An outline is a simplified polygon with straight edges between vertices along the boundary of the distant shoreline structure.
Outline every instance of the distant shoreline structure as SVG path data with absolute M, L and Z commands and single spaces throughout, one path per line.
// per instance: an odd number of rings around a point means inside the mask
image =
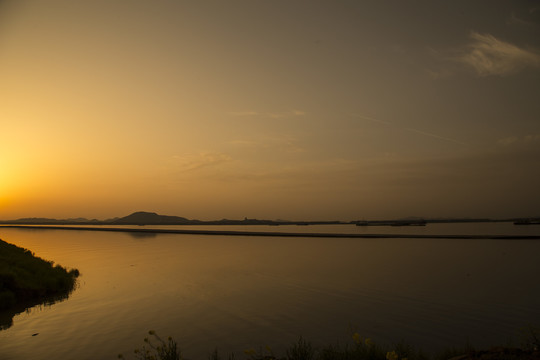
M 540 235 L 456 235 L 436 234 L 432 235 L 420 234 L 362 234 L 328 233 L 306 233 L 284 232 L 246 231 L 222 230 L 171 229 L 131 228 L 93 227 L 71 226 L 37 225 L 16 225 L 0 224 L 0 228 L 15 228 L 28 229 L 51 230 L 93 231 L 118 232 L 155 234 L 179 234 L 202 235 L 244 236 L 283 237 L 333 238 L 393 238 L 412 239 L 416 238 L 435 239 L 482 239 L 505 240 L 540 240 Z
M 199 220 L 176 216 L 162 215 L 152 212 L 137 211 L 125 217 L 117 217 L 104 220 L 80 218 L 59 219 L 34 217 L 30 218 L 21 218 L 14 220 L 0 220 L 0 224 L 41 225 L 82 225 L 95 226 L 118 225 L 269 225 L 273 226 L 286 225 L 340 225 L 355 224 L 359 226 L 424 226 L 431 223 L 445 223 L 500 222 L 513 222 L 516 224 L 536 224 L 540 223 L 540 217 L 500 219 L 478 218 L 431 218 L 411 217 L 398 219 L 382 220 L 364 220 L 342 221 L 337 220 L 325 221 L 308 221 L 274 220 L 250 218 L 245 217 L 241 220 L 228 219 L 214 220 Z

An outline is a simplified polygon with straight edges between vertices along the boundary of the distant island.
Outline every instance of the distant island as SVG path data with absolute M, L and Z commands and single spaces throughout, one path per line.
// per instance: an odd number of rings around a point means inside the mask
M 41 225 L 136 225 L 140 226 L 149 225 L 270 225 L 274 226 L 285 225 L 313 225 L 336 224 L 355 224 L 359 226 L 394 226 L 425 225 L 429 223 L 454 223 L 477 222 L 513 222 L 516 224 L 540 224 L 540 217 L 503 219 L 473 218 L 439 218 L 427 219 L 416 217 L 412 217 L 390 220 L 366 220 L 344 221 L 333 220 L 329 221 L 300 221 L 274 220 L 247 218 L 240 220 L 223 219 L 206 221 L 186 218 L 178 216 L 162 215 L 152 212 L 138 211 L 123 217 L 117 217 L 104 220 L 80 218 L 59 219 L 43 218 L 21 218 L 13 220 L 0 220 L 0 224 Z

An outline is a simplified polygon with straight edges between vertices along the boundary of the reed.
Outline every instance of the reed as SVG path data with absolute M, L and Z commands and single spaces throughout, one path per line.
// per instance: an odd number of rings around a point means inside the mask
M 258 350 L 247 348 L 239 358 L 246 360 L 445 360 L 453 358 L 463 360 L 485 359 L 492 360 L 504 359 L 509 360 L 528 359 L 535 360 L 540 359 L 540 352 L 537 347 L 538 335 L 538 329 L 528 328 L 527 333 L 528 346 L 522 348 L 498 347 L 487 350 L 476 350 L 469 344 L 459 347 L 453 347 L 436 354 L 428 354 L 407 343 L 402 342 L 391 345 L 378 344 L 370 338 L 363 338 L 357 333 L 353 334 L 352 338 L 343 345 L 329 345 L 316 347 L 309 341 L 301 337 L 297 342 L 288 347 L 283 355 L 277 355 L 267 346 Z M 171 338 L 164 340 L 153 331 L 149 331 L 150 338 L 145 338 L 145 345 L 141 348 L 134 351 L 135 358 L 141 360 L 187 360 L 183 356 L 177 343 Z M 232 353 L 222 357 L 217 348 L 208 354 L 208 360 L 236 360 L 236 354 Z M 119 359 L 129 359 L 120 354 Z
M 467 343 L 460 347 L 452 347 L 435 354 L 428 354 L 408 343 L 401 342 L 390 345 L 379 344 L 370 338 L 365 338 L 355 332 L 351 338 L 342 345 L 329 345 L 318 347 L 313 346 L 311 342 L 301 337 L 298 341 L 287 348 L 284 355 L 276 355 L 271 348 L 267 346 L 258 350 L 252 349 L 246 349 L 241 359 L 252 360 L 446 360 L 450 359 L 469 360 L 483 359 L 488 360 L 519 360 L 523 359 L 534 360 L 540 360 L 540 329 L 532 326 L 528 326 L 521 329 L 521 336 L 522 344 L 520 348 L 509 346 L 494 347 L 487 350 L 476 350 L 471 344 Z M 155 331 L 149 331 L 150 338 L 145 338 L 146 345 L 141 349 L 136 349 L 134 353 L 136 358 L 140 360 L 185 360 L 176 341 L 169 337 L 166 341 L 159 337 Z M 208 356 L 208 360 L 237 360 L 234 352 L 223 358 L 216 347 Z M 117 357 L 125 360 L 125 356 L 121 354 Z

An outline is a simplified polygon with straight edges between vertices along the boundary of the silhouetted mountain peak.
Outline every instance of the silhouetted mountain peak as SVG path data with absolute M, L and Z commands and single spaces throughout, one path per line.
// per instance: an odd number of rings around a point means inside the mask
M 127 216 L 159 216 L 158 214 L 154 212 L 150 212 L 138 211 L 139 212 L 135 212 Z
M 139 211 L 131 214 L 127 216 L 117 219 L 112 222 L 114 224 L 124 224 L 147 225 L 180 224 L 184 224 L 190 221 L 185 218 L 176 216 L 172 216 L 160 215 L 154 212 L 149 212 Z

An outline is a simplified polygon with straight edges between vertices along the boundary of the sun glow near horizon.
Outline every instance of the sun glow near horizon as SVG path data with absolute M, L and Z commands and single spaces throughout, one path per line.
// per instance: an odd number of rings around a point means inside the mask
M 2 201 L 0 219 L 19 217 L 73 217 L 106 218 L 143 210 L 201 219 L 232 218 L 352 219 L 418 216 L 460 216 L 483 217 L 536 216 L 540 193 L 530 191 L 540 180 L 540 127 L 536 93 L 540 92 L 539 39 L 536 28 L 521 25 L 538 21 L 524 5 L 497 2 L 493 17 L 480 16 L 480 4 L 454 3 L 446 10 L 433 5 L 412 6 L 389 0 L 390 5 L 316 1 L 307 5 L 294 1 L 285 3 L 243 2 L 241 6 L 212 0 L 207 7 L 195 1 L 149 3 L 137 0 L 128 3 L 52 1 L 45 3 L 21 0 L 2 3 L 0 41 L 0 130 L 3 136 L 0 146 Z M 465 13 L 470 14 L 470 22 L 455 21 Z M 504 21 L 520 16 L 522 23 Z

